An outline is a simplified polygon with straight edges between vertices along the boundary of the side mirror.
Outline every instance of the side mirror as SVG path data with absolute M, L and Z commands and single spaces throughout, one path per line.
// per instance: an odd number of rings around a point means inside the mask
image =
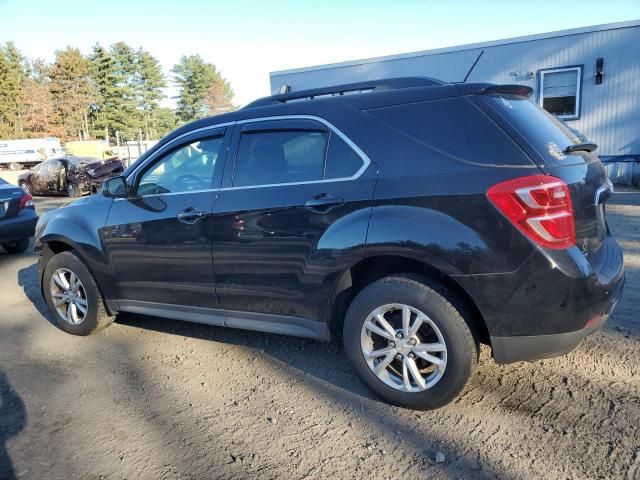
M 102 188 L 103 195 L 107 197 L 118 198 L 123 198 L 127 197 L 127 186 L 125 178 L 121 176 L 116 176 L 103 181 Z

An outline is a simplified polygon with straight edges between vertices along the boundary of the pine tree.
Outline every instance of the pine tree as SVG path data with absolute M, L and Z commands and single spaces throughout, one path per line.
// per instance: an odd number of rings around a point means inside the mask
M 57 124 L 61 129 L 63 138 L 67 139 L 75 137 L 83 139 L 89 137 L 89 130 L 88 115 L 90 106 L 94 103 L 94 92 L 90 77 L 90 63 L 80 52 L 77 48 L 68 47 L 64 50 L 55 51 L 56 58 L 51 70 L 50 76 L 51 80 L 50 87 Z
M 148 52 L 140 48 L 136 53 L 137 61 L 137 81 L 136 90 L 138 101 L 138 107 L 142 112 L 145 137 L 148 141 L 152 138 L 158 138 L 158 133 L 162 125 L 162 116 L 164 116 L 166 121 L 166 111 L 159 115 L 159 101 L 166 97 L 162 89 L 166 87 L 166 83 L 164 75 L 157 59 Z
M 23 127 L 23 108 L 21 103 L 26 75 L 23 58 L 12 42 L 7 42 L 6 47 L 0 47 L 0 137 L 5 137 L 14 138 L 22 135 Z
M 116 79 L 116 94 L 113 98 L 114 104 L 111 127 L 120 131 L 125 139 L 134 139 L 138 137 L 138 131 L 142 124 L 142 112 L 136 108 L 137 106 L 136 92 L 138 72 L 138 66 L 136 60 L 136 53 L 130 46 L 123 42 L 117 42 L 111 46 L 110 53 L 114 61 L 114 71 Z
M 105 130 L 111 135 L 115 136 L 116 129 L 112 127 L 112 121 L 114 106 L 114 102 L 113 98 L 117 95 L 115 64 L 113 57 L 102 47 L 97 43 L 88 58 L 91 65 L 90 73 L 95 93 L 94 102 L 91 108 L 92 135 L 101 138 L 105 138 Z
M 221 75 L 213 64 L 205 63 L 199 55 L 191 55 L 182 57 L 172 70 L 175 75 L 174 81 L 178 85 L 179 91 L 176 113 L 179 120 L 183 122 L 188 122 L 209 115 L 221 113 L 217 107 L 228 108 L 226 101 L 230 106 L 233 92 L 229 84 Z
M 178 120 L 174 112 L 169 108 L 164 107 L 160 107 L 155 111 L 154 116 L 154 128 L 156 129 L 156 133 L 155 138 L 159 139 L 166 135 L 175 129 L 178 125 Z

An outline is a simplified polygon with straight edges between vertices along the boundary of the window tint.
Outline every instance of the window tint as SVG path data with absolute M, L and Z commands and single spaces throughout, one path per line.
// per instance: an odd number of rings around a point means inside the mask
M 234 178 L 234 186 L 251 186 L 321 180 L 323 176 L 323 171 L 326 146 L 326 133 L 317 131 L 287 130 L 246 132 L 241 135 L 236 162 Z
M 504 165 L 521 164 L 530 165 L 530 161 L 504 132 L 466 98 L 456 98 L 412 103 L 368 110 L 370 114 L 398 132 L 418 142 L 469 162 L 485 164 L 497 164 Z
M 568 146 L 582 140 L 562 122 L 528 99 L 514 96 L 502 95 L 504 96 L 484 96 L 483 100 L 487 102 L 512 124 L 533 147 L 549 162 L 557 163 L 558 159 L 554 154 L 554 150 L 562 151 Z M 573 160 L 583 160 L 579 155 L 573 155 Z M 562 163 L 566 164 L 568 160 L 563 159 Z
M 214 170 L 222 144 L 222 136 L 193 142 L 170 152 L 155 163 L 142 175 L 138 188 L 138 194 L 143 195 L 167 193 L 175 193 L 206 189 L 212 188 Z
M 329 145 L 326 163 L 324 178 L 328 179 L 337 178 L 345 178 L 353 176 L 362 166 L 363 162 L 359 155 L 336 134 L 332 132 L 330 136 Z
M 565 119 L 577 118 L 579 115 L 579 96 L 580 78 L 581 70 L 579 66 L 573 68 L 569 68 L 549 70 L 544 70 L 540 72 L 540 81 L 541 85 L 540 98 L 540 103 L 543 108 L 550 113 Z

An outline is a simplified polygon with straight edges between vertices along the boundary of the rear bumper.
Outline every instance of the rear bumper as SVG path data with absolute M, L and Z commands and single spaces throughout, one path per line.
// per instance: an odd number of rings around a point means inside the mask
M 34 236 L 36 223 L 37 223 L 38 217 L 34 209 L 30 208 L 26 208 L 21 210 L 15 217 L 5 218 L 0 219 L 0 241 L 5 242 L 18 240 Z
M 577 247 L 560 251 L 537 250 L 517 271 L 503 274 L 456 277 L 457 282 L 472 296 L 484 318 L 491 342 L 494 358 L 499 364 L 525 360 L 533 360 L 561 355 L 574 349 L 582 339 L 601 327 L 611 314 L 622 294 L 624 282 L 624 270 L 622 250 L 613 237 L 608 236 L 597 254 L 588 260 Z
M 580 344 L 583 339 L 601 328 L 613 312 L 622 293 L 622 284 L 617 293 L 611 300 L 610 307 L 599 317 L 594 317 L 594 321 L 581 330 L 556 334 L 531 336 L 491 337 L 493 356 L 496 363 L 503 364 L 526 360 L 531 361 L 563 355 L 572 351 Z

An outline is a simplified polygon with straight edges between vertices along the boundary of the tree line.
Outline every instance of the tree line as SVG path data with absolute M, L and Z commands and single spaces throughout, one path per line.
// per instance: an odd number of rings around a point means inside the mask
M 171 71 L 178 93 L 175 110 L 161 106 L 168 81 L 157 59 L 142 48 L 135 49 L 122 41 L 105 48 L 97 43 L 88 55 L 83 55 L 78 48 L 70 47 L 56 51 L 54 62 L 47 63 L 41 59 L 29 59 L 22 55 L 12 41 L 0 46 L 0 139 L 16 138 L 59 137 L 64 141 L 76 139 L 108 139 L 115 144 L 117 134 L 120 141 L 160 138 L 181 124 L 200 118 L 233 110 L 233 89 L 212 63 L 206 63 L 199 54 L 183 56 Z

